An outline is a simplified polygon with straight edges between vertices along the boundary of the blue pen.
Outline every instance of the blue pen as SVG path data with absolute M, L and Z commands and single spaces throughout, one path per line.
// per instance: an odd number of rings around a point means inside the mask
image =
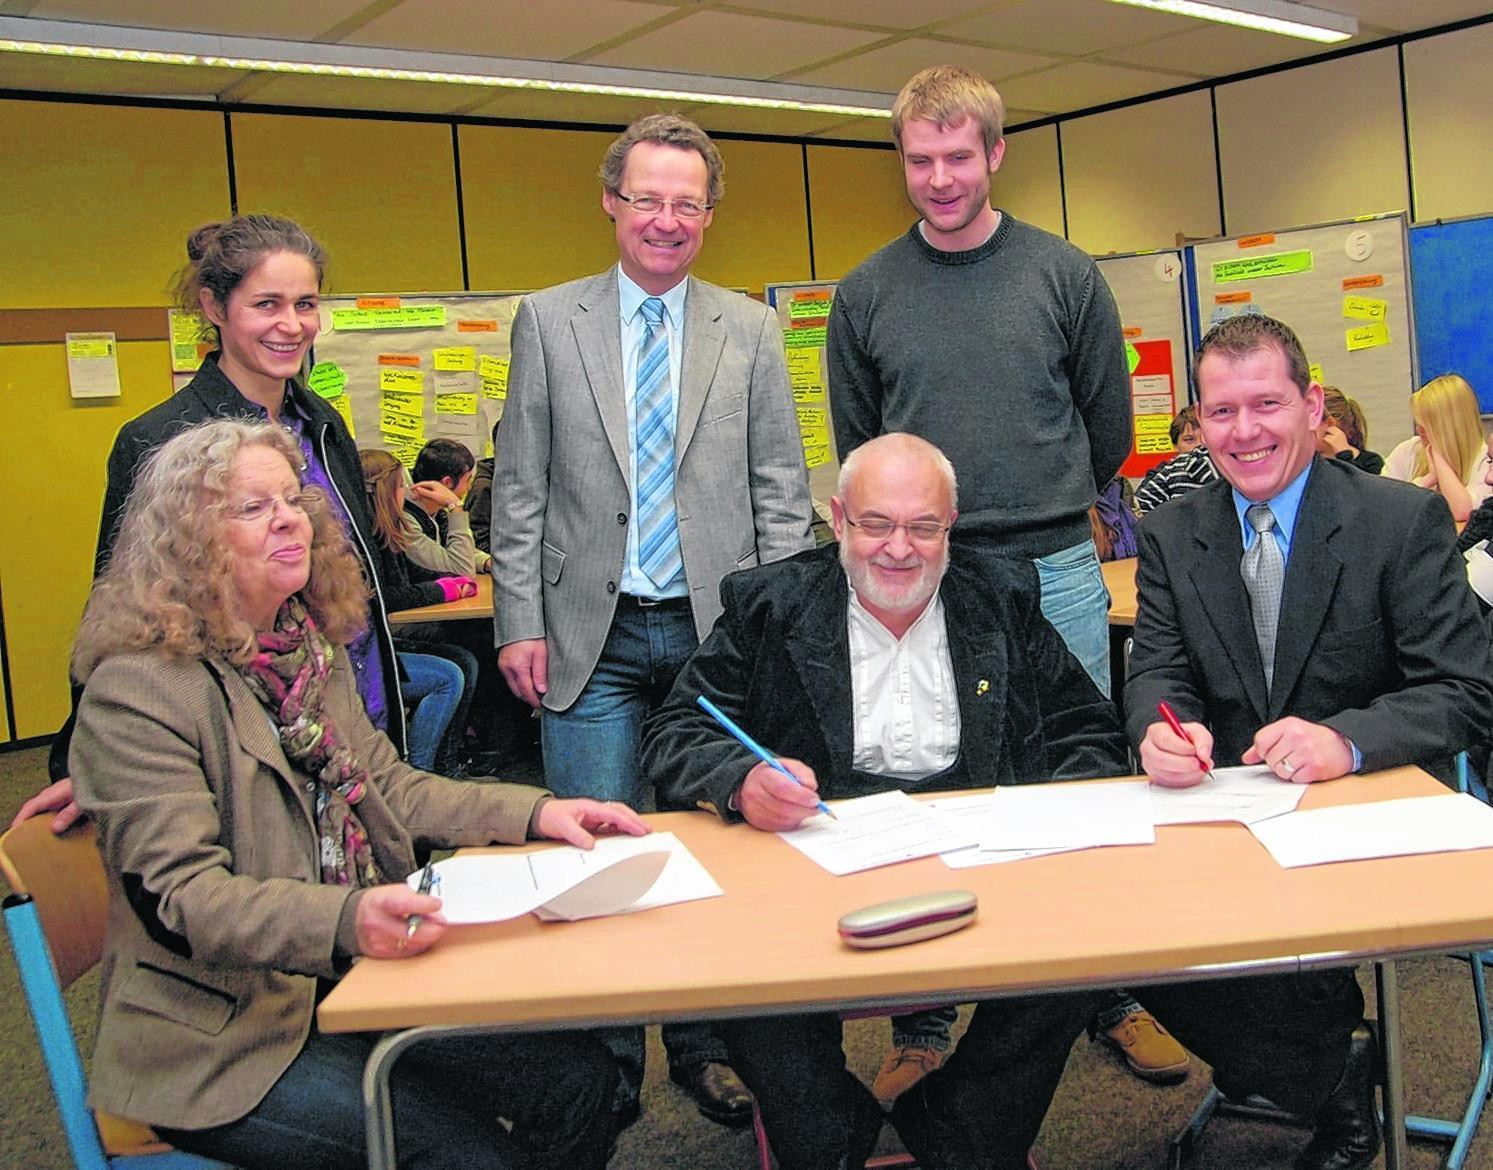
M 746 748 L 761 760 L 775 770 L 801 786 L 803 782 L 779 762 L 707 697 L 700 695 L 696 697 L 698 705 L 709 714 L 728 732 Z M 838 820 L 838 816 L 820 799 L 817 803 L 818 810 L 833 819 Z

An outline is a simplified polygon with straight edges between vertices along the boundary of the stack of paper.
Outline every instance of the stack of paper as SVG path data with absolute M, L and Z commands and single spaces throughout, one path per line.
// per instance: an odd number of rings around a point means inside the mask
M 1465 850 L 1493 847 L 1493 809 L 1469 794 L 1449 794 L 1329 807 L 1296 813 L 1249 826 L 1251 831 L 1282 867 L 1296 867 L 1351 860 Z
M 832 874 L 843 875 L 975 845 L 975 836 L 898 789 L 876 795 L 836 802 L 833 808 L 838 820 L 819 814 L 804 821 L 798 828 L 778 835 Z

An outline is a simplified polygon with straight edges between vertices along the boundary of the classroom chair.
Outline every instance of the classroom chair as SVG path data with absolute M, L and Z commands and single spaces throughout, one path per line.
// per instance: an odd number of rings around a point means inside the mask
M 1479 1030 L 1480 1054 L 1478 1071 L 1468 1095 L 1463 1115 L 1455 1121 L 1407 1114 L 1403 1120 L 1407 1137 L 1448 1144 L 1448 1151 L 1442 1163 L 1443 1170 L 1462 1170 L 1469 1148 L 1479 1125 L 1481 1114 L 1493 1088 L 1493 1030 L 1490 1026 L 1484 967 L 1493 952 L 1465 952 L 1451 956 L 1468 963 Z M 1233 1102 L 1212 1087 L 1183 1129 L 1170 1140 L 1167 1170 L 1180 1170 L 1190 1163 L 1207 1124 L 1217 1113 L 1297 1124 L 1301 1120 L 1283 1112 L 1263 1098 L 1251 1097 L 1242 1102 Z M 1453 787 L 1464 794 L 1473 789 L 1468 755 L 1465 751 L 1456 756 Z M 1485 790 L 1475 793 L 1480 799 L 1489 800 Z
M 0 836 L 0 868 L 14 892 L 3 901 L 3 915 L 74 1165 L 80 1170 L 232 1170 L 225 1164 L 175 1150 L 144 1125 L 92 1111 L 86 1104 L 86 1081 L 61 992 L 100 961 L 107 917 L 107 881 L 91 824 L 79 826 L 59 837 L 50 832 L 50 816 L 34 817 Z

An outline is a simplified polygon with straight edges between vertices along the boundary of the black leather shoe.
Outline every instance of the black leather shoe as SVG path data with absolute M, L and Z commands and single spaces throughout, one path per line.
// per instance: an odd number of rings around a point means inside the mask
M 674 1066 L 670 1070 L 670 1079 L 689 1093 L 701 1114 L 711 1121 L 730 1127 L 742 1127 L 751 1123 L 754 1098 L 730 1065 L 715 1061 L 704 1061 L 695 1064 Z
M 1375 1076 L 1377 1047 L 1372 1029 L 1365 1021 L 1352 1034 L 1343 1072 L 1337 1086 L 1317 1114 L 1312 1140 L 1295 1161 L 1295 1170 L 1364 1170 L 1372 1164 L 1381 1147 L 1381 1135 L 1375 1107 Z

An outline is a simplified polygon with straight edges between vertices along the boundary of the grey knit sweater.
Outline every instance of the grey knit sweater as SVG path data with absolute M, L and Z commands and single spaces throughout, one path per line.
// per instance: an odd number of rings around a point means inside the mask
M 998 229 L 982 246 L 963 252 L 941 252 L 924 241 L 917 227 L 872 255 L 839 283 L 828 326 L 829 389 L 839 458 L 881 432 L 904 431 L 923 436 L 945 451 L 958 475 L 960 514 L 955 534 L 1015 556 L 1040 557 L 1078 543 L 1089 534 L 1086 512 L 1131 449 L 1131 406 L 1123 337 L 1115 301 L 1092 259 L 1065 240 L 1003 214 Z

